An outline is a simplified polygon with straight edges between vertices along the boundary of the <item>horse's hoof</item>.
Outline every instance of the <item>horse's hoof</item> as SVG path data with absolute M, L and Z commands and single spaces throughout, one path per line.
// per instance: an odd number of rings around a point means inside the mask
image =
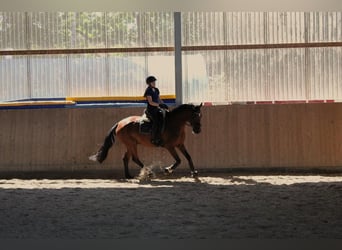
M 197 177 L 198 177 L 198 172 L 196 169 L 195 171 L 191 171 L 191 176 L 192 178 Z
M 165 174 L 171 174 L 173 172 L 172 168 L 168 167 L 170 168 L 165 168 L 164 171 Z
M 135 178 L 130 175 L 126 175 L 125 178 L 128 179 L 133 179 Z

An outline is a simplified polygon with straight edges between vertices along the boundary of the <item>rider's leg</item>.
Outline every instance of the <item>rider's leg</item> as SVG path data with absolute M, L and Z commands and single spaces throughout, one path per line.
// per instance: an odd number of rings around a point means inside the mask
M 163 143 L 161 139 L 162 120 L 162 116 L 161 111 L 158 110 L 158 112 L 155 112 L 153 119 L 152 134 L 152 143 L 156 145 L 157 146 L 161 146 Z

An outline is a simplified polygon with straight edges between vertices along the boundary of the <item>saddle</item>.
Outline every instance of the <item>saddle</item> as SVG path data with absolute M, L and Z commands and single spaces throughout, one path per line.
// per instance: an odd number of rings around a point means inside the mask
M 145 112 L 144 113 L 141 117 L 139 121 L 139 133 L 144 134 L 151 134 L 152 132 L 152 123 L 153 123 L 151 119 L 147 116 Z M 162 110 L 162 118 L 163 118 L 161 122 L 161 132 L 163 132 L 165 128 L 165 120 L 166 114 L 168 111 L 164 109 L 160 109 Z

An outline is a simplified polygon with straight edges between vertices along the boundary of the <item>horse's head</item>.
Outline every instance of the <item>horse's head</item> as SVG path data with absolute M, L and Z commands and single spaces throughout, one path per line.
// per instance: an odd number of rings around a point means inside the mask
M 197 134 L 201 132 L 201 112 L 202 102 L 201 104 L 197 106 L 192 104 L 183 104 L 179 106 L 172 110 L 169 114 L 171 118 L 174 122 L 172 123 L 175 127 L 176 126 L 184 124 L 190 125 L 192 128 L 193 133 Z
M 189 121 L 192 128 L 193 133 L 197 134 L 201 132 L 201 116 L 202 118 L 201 112 L 202 102 L 201 104 L 197 106 L 193 106 L 192 113 Z

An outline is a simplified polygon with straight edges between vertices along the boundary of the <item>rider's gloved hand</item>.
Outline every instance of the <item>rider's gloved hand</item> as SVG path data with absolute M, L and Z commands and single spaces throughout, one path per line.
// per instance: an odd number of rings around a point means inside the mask
M 163 109 L 167 109 L 168 111 L 169 107 L 164 103 L 160 103 L 159 106 L 159 107 Z

